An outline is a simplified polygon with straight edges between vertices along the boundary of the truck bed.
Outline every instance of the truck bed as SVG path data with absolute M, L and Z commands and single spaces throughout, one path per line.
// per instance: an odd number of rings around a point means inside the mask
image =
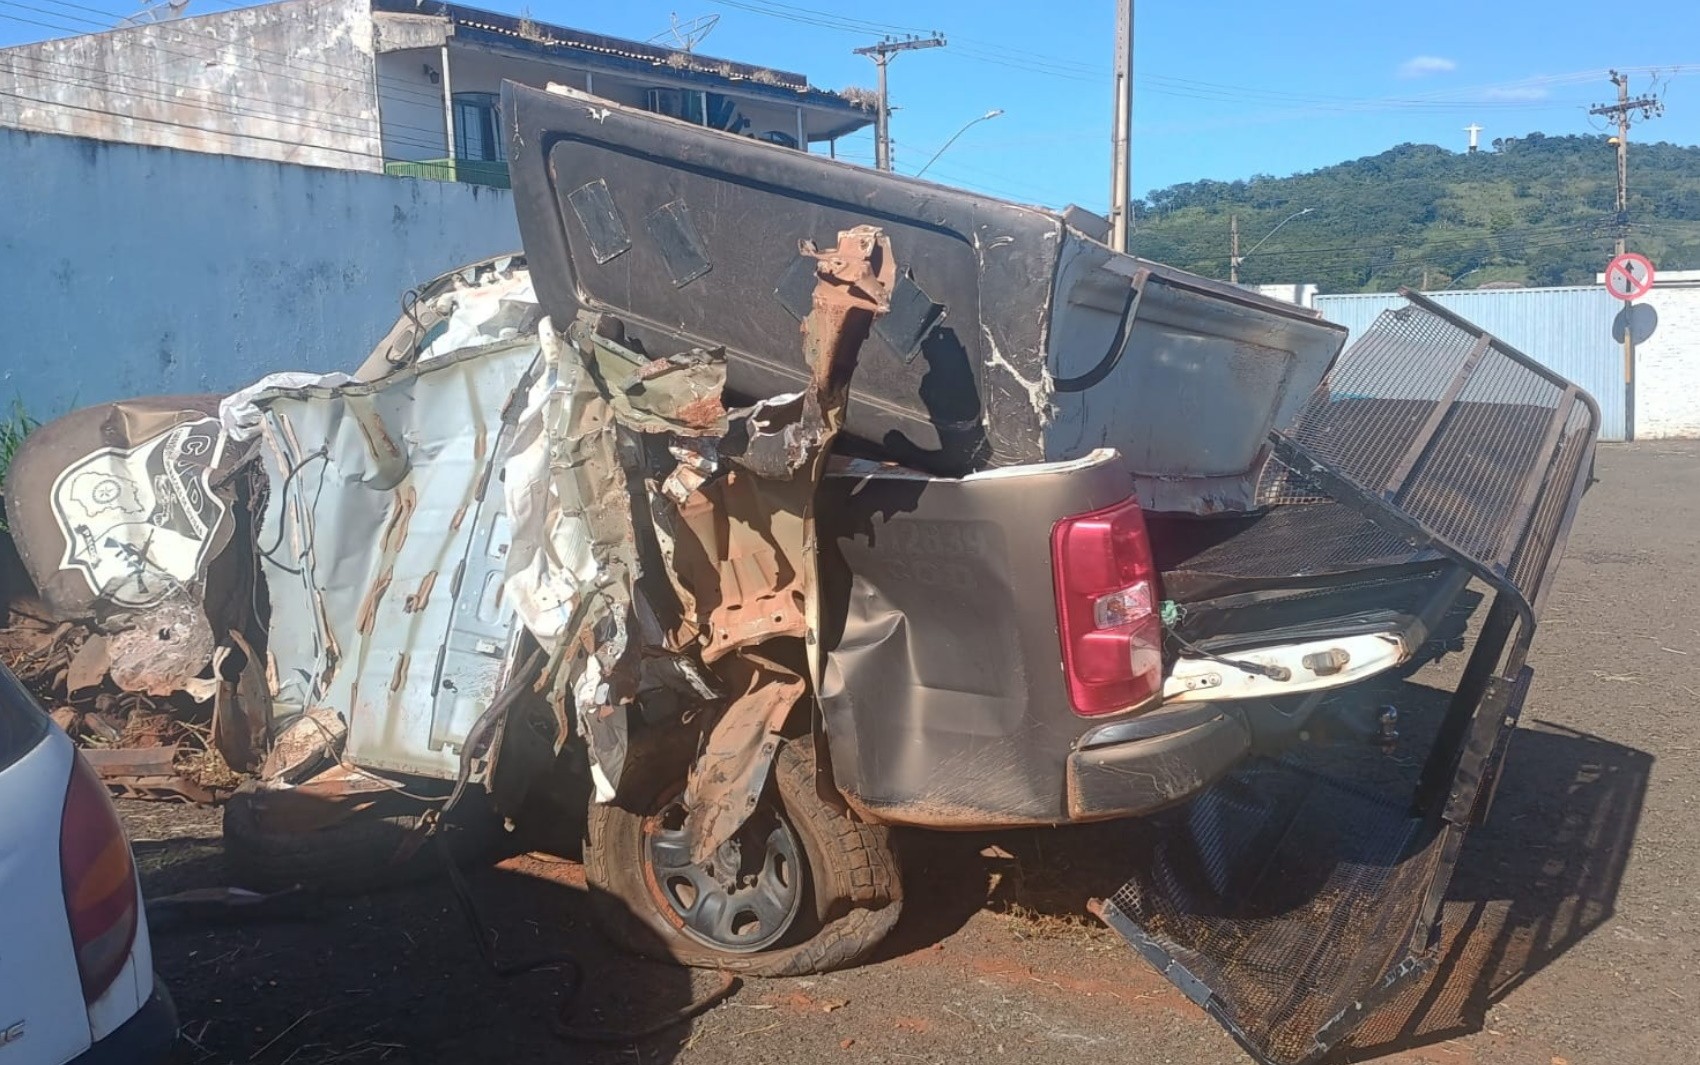
M 1432 548 L 1419 548 L 1381 528 L 1349 506 L 1332 500 L 1319 501 L 1275 507 L 1257 515 L 1210 519 L 1149 515 L 1148 526 L 1166 597 L 1178 606 L 1174 635 L 1201 650 L 1217 653 L 1264 644 L 1283 644 L 1370 632 L 1398 632 L 1409 647 L 1424 641 L 1468 581 L 1462 568 Z

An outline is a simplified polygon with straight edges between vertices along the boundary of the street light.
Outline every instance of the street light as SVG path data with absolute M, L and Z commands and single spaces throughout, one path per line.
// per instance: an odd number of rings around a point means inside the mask
M 1260 248 L 1277 232 L 1288 223 L 1296 218 L 1313 212 L 1314 208 L 1307 207 L 1295 212 L 1284 219 L 1272 229 L 1248 251 L 1243 255 L 1234 255 L 1231 259 L 1231 282 L 1238 284 L 1238 272 L 1240 265 Z
M 996 118 L 1004 114 L 1004 110 L 994 108 L 968 122 L 952 135 L 945 143 L 914 176 L 920 178 L 933 164 L 960 136 L 977 123 Z

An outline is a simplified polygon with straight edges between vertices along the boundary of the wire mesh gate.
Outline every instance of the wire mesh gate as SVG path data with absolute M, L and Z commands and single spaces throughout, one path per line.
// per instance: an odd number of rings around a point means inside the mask
M 1345 759 L 1307 748 L 1248 764 L 1194 800 L 1143 867 L 1103 905 L 1103 918 L 1261 1062 L 1284 1065 L 1315 1061 L 1433 962 L 1441 904 L 1469 825 L 1484 815 L 1532 674 L 1524 663 L 1548 585 L 1591 471 L 1600 413 L 1585 391 L 1420 295 L 1403 290 L 1409 305 L 1386 312 L 1339 360 L 1292 427 L 1271 435 L 1274 455 L 1260 493 L 1267 504 L 1338 500 L 1411 547 L 1449 557 L 1491 587 L 1495 597 L 1416 781 L 1368 782 Z

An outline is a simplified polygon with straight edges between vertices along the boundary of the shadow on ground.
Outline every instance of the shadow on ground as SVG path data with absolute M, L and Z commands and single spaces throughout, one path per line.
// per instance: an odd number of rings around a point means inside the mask
M 1490 1007 L 1550 964 L 1610 918 L 1636 833 L 1653 762 L 1653 755 L 1581 732 L 1538 721 L 1516 731 L 1492 816 L 1469 836 L 1447 896 L 1438 961 L 1433 972 L 1374 1017 L 1352 1039 L 1348 1060 L 1363 1060 L 1480 1031 Z
M 175 1065 L 252 1062 L 256 1065 L 467 1061 L 611 1063 L 637 1060 L 626 1042 L 589 1043 L 561 1038 L 558 1024 L 627 1031 L 676 1013 L 720 985 L 717 976 L 627 958 L 615 952 L 592 927 L 577 863 L 540 858 L 520 858 L 467 873 L 471 891 L 503 966 L 564 954 L 582 964 L 586 978 L 576 995 L 565 967 L 502 978 L 483 963 L 447 878 L 358 897 L 310 899 L 281 909 L 277 918 L 241 914 L 223 922 L 198 911 L 192 920 L 161 920 L 154 936 L 155 965 L 175 994 L 182 1025 Z M 132 826 L 146 895 L 150 898 L 228 883 L 217 833 L 154 841 Z M 643 1063 L 672 1061 L 690 1032 L 682 1025 L 641 1041 Z
M 1644 752 L 1548 723 L 1527 721 L 1515 734 L 1490 819 L 1470 833 L 1448 889 L 1434 968 L 1369 1020 L 1330 1060 L 1359 1061 L 1442 1042 L 1482 1030 L 1489 1008 L 1610 919 L 1638 824 L 1654 758 Z M 1126 881 L 1134 863 L 1147 861 L 1158 828 L 1135 822 L 1069 828 L 956 836 L 917 834 L 905 838 L 907 909 L 887 957 L 918 950 L 951 935 L 982 907 L 1019 917 L 1029 934 L 1045 937 L 1110 935 L 1090 913 L 1088 901 L 1110 896 Z M 1446 693 L 1405 681 L 1400 699 L 1407 710 L 1426 704 L 1436 717 Z M 1404 745 L 1392 764 L 1404 768 L 1417 763 Z M 1426 729 L 1411 728 L 1410 744 L 1426 745 Z

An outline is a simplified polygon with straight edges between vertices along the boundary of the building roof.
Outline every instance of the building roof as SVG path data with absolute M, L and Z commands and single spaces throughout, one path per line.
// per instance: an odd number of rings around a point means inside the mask
M 481 37 L 504 48 L 558 58 L 573 54 L 596 65 L 638 73 L 660 67 L 736 91 L 849 112 L 861 117 L 848 127 L 854 129 L 870 121 L 866 107 L 838 93 L 811 87 L 803 74 L 763 67 L 545 23 L 526 18 L 434 0 L 371 0 L 373 12 L 437 16 L 453 24 L 457 38 L 476 40 Z

